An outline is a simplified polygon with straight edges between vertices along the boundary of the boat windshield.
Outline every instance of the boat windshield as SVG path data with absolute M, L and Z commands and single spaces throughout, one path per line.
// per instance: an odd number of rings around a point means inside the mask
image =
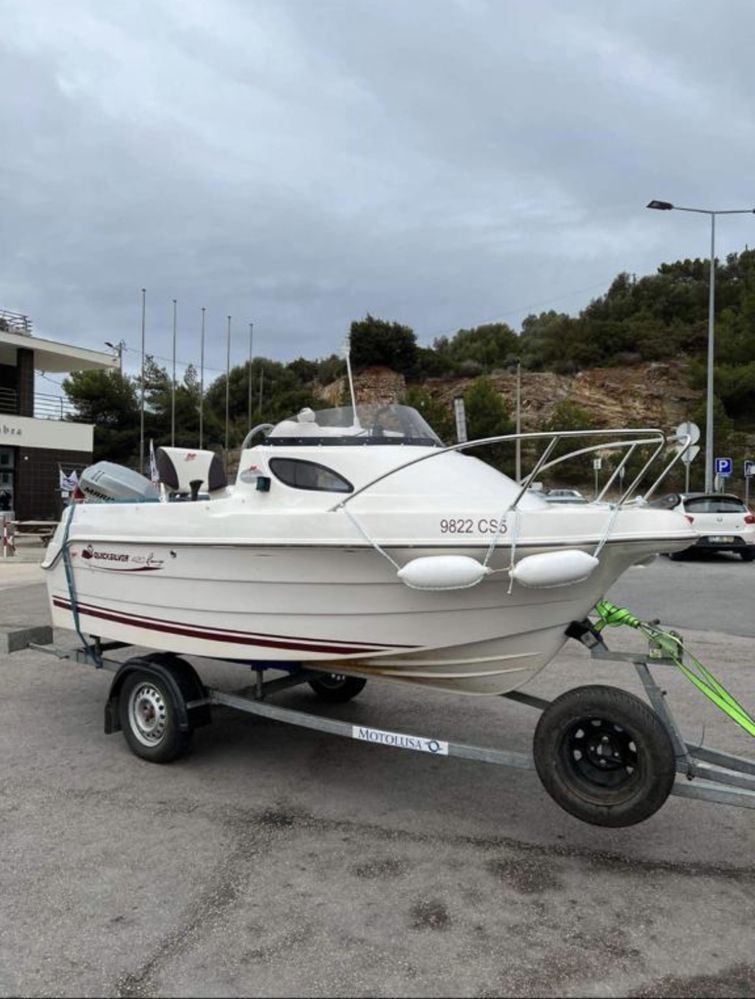
M 355 409 L 351 407 L 341 407 L 316 411 L 306 407 L 294 416 L 280 422 L 271 430 L 266 439 L 266 444 L 331 445 L 403 445 L 442 446 L 442 442 L 417 411 L 411 407 L 395 404 L 360 404 Z

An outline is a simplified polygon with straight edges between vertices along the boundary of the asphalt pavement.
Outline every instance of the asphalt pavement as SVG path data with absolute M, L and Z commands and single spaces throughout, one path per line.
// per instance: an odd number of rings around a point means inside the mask
M 0 996 L 329 996 L 752 996 L 755 992 L 755 812 L 673 797 L 648 821 L 624 830 L 580 824 L 552 803 L 533 773 L 369 745 L 218 709 L 213 726 L 196 731 L 191 755 L 166 767 L 134 758 L 120 735 L 103 735 L 103 709 L 109 675 L 26 650 L 0 659 Z M 755 566 L 721 558 L 708 563 L 663 560 L 627 573 L 609 596 L 618 603 L 682 629 L 690 646 L 751 709 L 755 701 L 755 665 L 752 654 Z M 374 681 L 350 704 L 322 707 L 304 687 L 276 696 L 279 703 L 385 729 L 529 751 L 536 714 L 526 707 L 495 699 L 454 697 Z M 688 738 L 752 757 L 754 741 L 711 706 L 682 677 L 668 673 L 664 685 Z M 629 666 L 593 662 L 580 647 L 566 648 L 527 690 L 548 697 L 584 682 L 607 682 L 639 690 Z M 45 623 L 46 603 L 36 567 L 0 566 L 0 623 Z M 204 664 L 204 680 L 229 690 L 245 681 L 238 668 Z M 608 637 L 618 647 L 636 647 L 637 635 L 617 631 Z
M 619 579 L 607 596 L 615 603 L 624 604 L 645 620 L 660 618 L 667 624 L 675 627 L 712 630 L 745 637 L 755 637 L 755 565 L 743 562 L 737 555 L 727 553 L 678 561 L 660 556 L 648 567 L 633 567 Z

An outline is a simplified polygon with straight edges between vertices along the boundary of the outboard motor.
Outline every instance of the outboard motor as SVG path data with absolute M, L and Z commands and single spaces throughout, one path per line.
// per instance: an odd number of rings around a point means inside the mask
M 108 500 L 159 500 L 159 489 L 150 480 L 138 473 L 124 466 L 107 461 L 100 461 L 84 470 L 79 479 L 79 488 L 87 499 Z

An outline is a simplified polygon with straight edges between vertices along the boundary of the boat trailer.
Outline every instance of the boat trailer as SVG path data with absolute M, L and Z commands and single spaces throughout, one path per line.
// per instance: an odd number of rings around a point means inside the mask
M 514 690 L 499 697 L 541 711 L 531 753 L 453 742 L 430 736 L 390 731 L 281 706 L 268 700 L 269 696 L 307 682 L 321 700 L 345 703 L 361 691 L 367 680 L 357 676 L 316 671 L 297 664 L 262 661 L 240 663 L 254 671 L 254 683 L 232 693 L 204 686 L 190 662 L 168 653 L 141 654 L 126 660 L 114 658 L 113 652 L 134 647 L 123 643 L 98 641 L 69 649 L 29 641 L 26 647 L 115 673 L 105 709 L 105 733 L 121 731 L 134 754 L 151 762 L 168 763 L 187 751 L 193 729 L 210 723 L 212 707 L 222 706 L 268 719 L 367 743 L 527 770 L 536 769 L 546 790 L 563 808 L 584 821 L 605 826 L 628 826 L 651 816 L 670 795 L 755 809 L 755 761 L 686 742 L 653 671 L 675 664 L 656 648 L 644 653 L 611 651 L 591 621 L 573 625 L 568 633 L 589 648 L 592 658 L 633 664 L 652 708 L 639 698 L 617 687 L 595 684 L 574 688 L 552 701 Z M 287 674 L 267 681 L 264 674 L 271 670 Z

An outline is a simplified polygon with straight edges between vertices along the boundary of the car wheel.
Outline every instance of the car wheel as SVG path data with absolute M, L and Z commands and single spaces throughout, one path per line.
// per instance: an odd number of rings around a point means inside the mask
M 748 550 L 740 552 L 740 556 L 743 561 L 748 562 L 752 562 L 755 558 L 755 551 Z

